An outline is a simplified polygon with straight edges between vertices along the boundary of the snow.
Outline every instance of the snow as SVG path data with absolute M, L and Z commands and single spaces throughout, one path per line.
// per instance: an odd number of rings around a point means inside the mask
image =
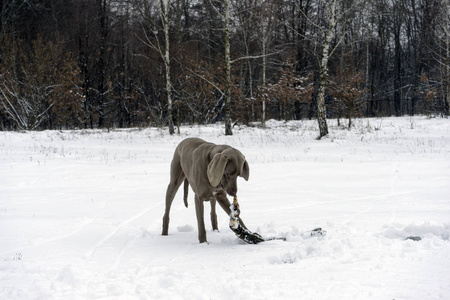
M 258 127 L 235 127 L 233 136 L 223 136 L 223 125 L 181 127 L 181 135 L 169 136 L 166 129 L 87 130 L 28 132 L 0 132 L 0 299 L 326 299 L 450 299 L 450 123 L 448 119 L 419 117 L 356 119 L 351 132 L 338 126 L 335 120 L 329 120 L 330 136 L 321 140 L 314 139 L 318 134 L 316 121 L 277 122 L 269 121 L 265 130 Z M 165 192 L 169 179 L 169 165 L 176 145 L 183 139 L 192 135 L 212 142 L 233 145 L 246 155 L 250 168 L 250 181 L 238 179 L 241 216 L 248 228 L 267 237 L 285 237 L 286 241 L 274 240 L 255 245 L 244 244 L 228 227 L 229 217 L 218 207 L 219 233 L 209 227 L 209 208 L 205 213 L 208 244 L 199 244 L 192 190 L 189 196 L 189 208 L 184 207 L 181 188 L 172 206 L 169 236 L 161 236 Z M 312 237 L 308 232 L 319 226 L 328 233 L 324 236 Z

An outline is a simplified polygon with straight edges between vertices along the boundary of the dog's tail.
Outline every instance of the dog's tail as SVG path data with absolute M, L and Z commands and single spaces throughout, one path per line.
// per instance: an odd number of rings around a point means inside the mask
M 187 179 L 187 177 L 184 181 L 184 196 L 183 198 L 185 206 L 188 207 L 188 197 L 189 183 Z

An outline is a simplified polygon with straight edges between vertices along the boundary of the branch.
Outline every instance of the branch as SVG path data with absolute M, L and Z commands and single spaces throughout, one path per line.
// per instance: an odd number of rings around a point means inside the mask
M 329 57 L 331 57 L 336 49 L 337 49 L 339 45 L 342 41 L 346 35 L 347 33 L 345 30 L 342 36 L 336 44 L 335 46 L 329 54 Z
M 242 60 L 253 59 L 257 59 L 270 56 L 273 55 L 281 53 L 283 51 L 281 51 L 273 52 L 273 53 L 258 55 L 252 55 L 248 56 L 240 57 L 231 61 L 231 65 L 232 64 L 238 61 Z
M 13 104 L 10 101 L 8 97 L 3 90 L 4 89 L 0 89 L 1 92 L 5 100 L 1 101 L 3 107 L 5 111 L 16 123 L 22 130 L 27 128 L 27 120 L 26 116 L 23 116 L 19 113 L 17 111 Z M 8 93 L 15 97 L 15 94 L 13 93 L 6 87 L 8 91 Z M 3 102 L 6 101 L 7 103 Z
M 215 84 L 203 76 L 199 74 L 190 68 L 188 67 L 185 68 L 194 75 L 198 77 L 206 82 L 212 86 L 213 86 L 223 97 L 225 93 Z M 178 59 L 174 59 L 178 62 L 181 63 Z
M 215 6 L 212 2 L 213 1 L 209 0 L 209 2 L 211 5 L 211 6 L 215 11 L 218 15 L 222 17 L 223 20 L 225 17 L 224 15 L 220 13 L 220 12 Z

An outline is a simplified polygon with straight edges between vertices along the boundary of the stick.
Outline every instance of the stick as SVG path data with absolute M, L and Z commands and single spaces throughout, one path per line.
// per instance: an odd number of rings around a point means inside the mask
M 261 242 L 266 241 L 265 240 L 262 236 L 257 233 L 253 233 L 243 227 L 242 226 L 239 221 L 239 217 L 240 213 L 239 205 L 237 200 L 237 196 L 234 196 L 233 202 L 231 206 L 230 207 L 231 211 L 230 216 L 230 221 L 229 226 L 232 231 L 241 239 L 247 243 L 252 244 L 257 244 Z

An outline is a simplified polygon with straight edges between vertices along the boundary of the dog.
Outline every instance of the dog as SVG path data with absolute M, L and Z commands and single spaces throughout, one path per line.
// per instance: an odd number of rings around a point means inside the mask
M 191 186 L 195 194 L 195 205 L 198 228 L 198 239 L 200 243 L 207 242 L 204 218 L 204 201 L 210 201 L 211 205 L 211 221 L 213 230 L 218 230 L 216 212 L 215 210 L 216 200 L 228 216 L 231 212 L 230 207 L 231 204 L 226 195 L 236 196 L 237 192 L 237 177 L 241 177 L 248 181 L 249 177 L 249 166 L 244 156 L 239 150 L 227 145 L 218 145 L 210 143 L 198 138 L 187 138 L 180 143 L 175 150 L 170 169 L 170 182 L 167 188 L 165 203 L 165 213 L 163 217 L 163 224 L 162 235 L 168 235 L 170 208 L 176 193 L 184 181 L 184 202 L 186 207 L 188 206 L 187 197 L 189 186 Z M 239 220 L 242 226 L 246 228 L 242 220 Z

